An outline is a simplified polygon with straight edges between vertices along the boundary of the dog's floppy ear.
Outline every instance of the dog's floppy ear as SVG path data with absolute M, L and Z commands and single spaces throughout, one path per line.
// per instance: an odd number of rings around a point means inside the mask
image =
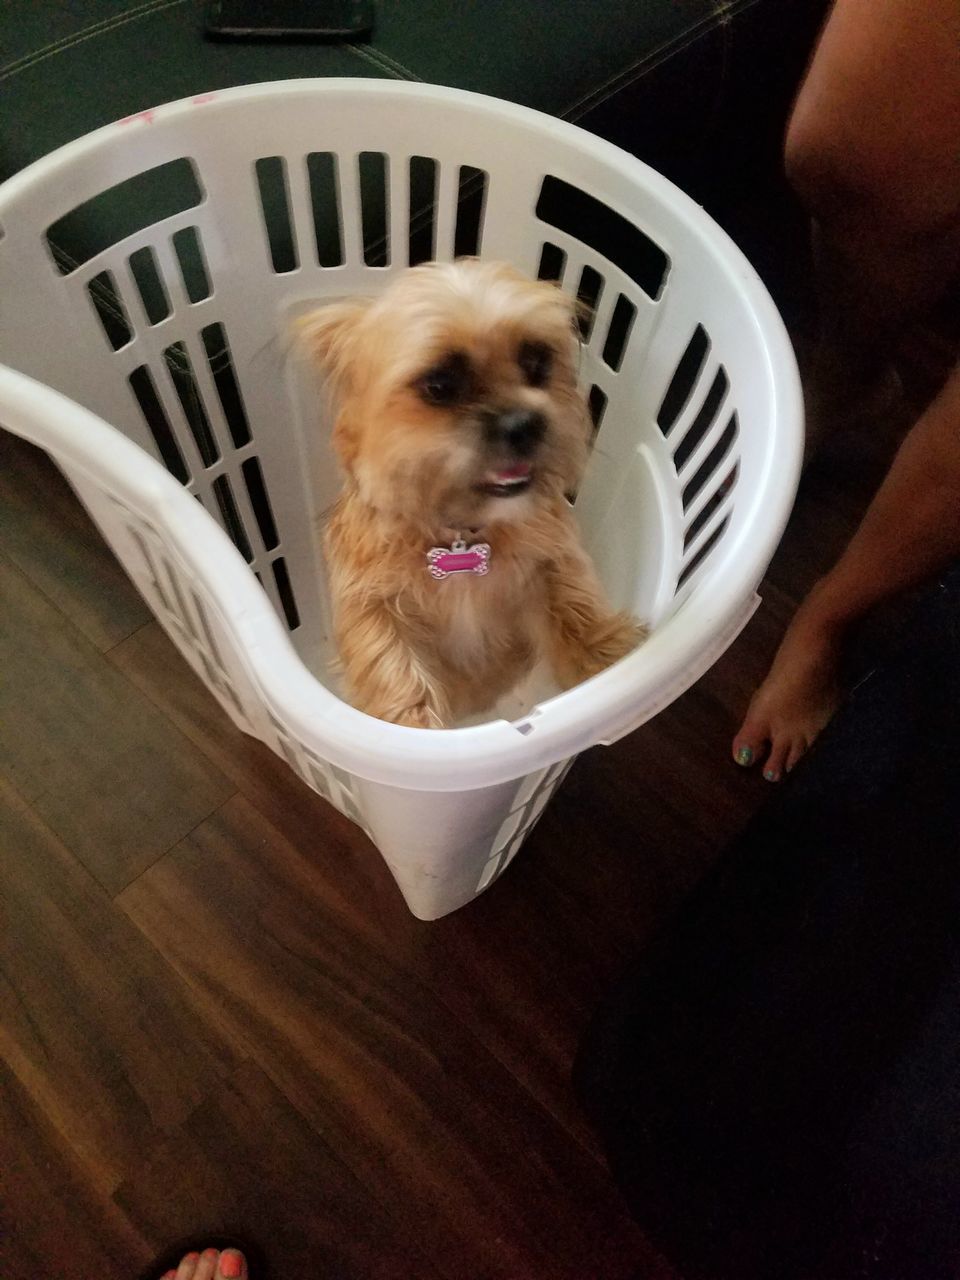
M 370 299 L 356 299 L 332 304 L 300 317 L 295 324 L 299 344 L 308 352 L 316 363 L 332 380 L 338 392 L 347 389 L 349 385 L 354 343 L 358 323 L 370 305 Z
M 334 421 L 332 443 L 342 465 L 348 474 L 352 474 L 358 446 L 358 440 L 353 421 L 351 396 L 357 334 L 359 323 L 370 305 L 370 299 L 355 299 L 332 304 L 302 317 L 295 323 L 300 344 L 329 379 L 340 405 Z

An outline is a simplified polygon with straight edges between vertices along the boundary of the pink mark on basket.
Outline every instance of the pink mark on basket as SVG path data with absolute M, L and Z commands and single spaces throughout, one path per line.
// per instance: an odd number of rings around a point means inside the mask
M 489 545 L 484 543 L 467 546 L 465 542 L 457 540 L 449 547 L 434 547 L 427 554 L 427 564 L 431 576 L 439 580 L 456 573 L 473 573 L 479 575 L 488 574 L 491 550 Z
M 192 105 L 203 105 L 213 100 L 217 95 L 216 90 L 195 96 L 192 100 Z
M 120 120 L 119 124 L 124 125 L 141 120 L 148 124 L 152 124 L 155 116 L 155 109 L 151 108 L 129 116 Z

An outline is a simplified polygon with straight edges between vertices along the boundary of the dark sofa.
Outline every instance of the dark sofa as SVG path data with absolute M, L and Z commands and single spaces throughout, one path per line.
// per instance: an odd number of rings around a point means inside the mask
M 202 0 L 10 0 L 0 8 L 0 178 L 91 129 L 165 101 L 237 84 L 302 76 L 371 76 L 437 82 L 499 96 L 569 119 L 627 148 L 679 183 L 725 225 L 753 260 L 789 316 L 804 303 L 803 223 L 781 177 L 780 142 L 786 115 L 827 3 L 821 0 L 516 0 L 376 0 L 376 28 L 369 43 L 217 43 L 204 39 Z

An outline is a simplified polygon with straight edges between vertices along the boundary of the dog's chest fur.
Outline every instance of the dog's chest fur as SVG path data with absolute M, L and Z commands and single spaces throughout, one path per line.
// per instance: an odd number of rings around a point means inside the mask
M 345 606 L 352 600 L 362 607 L 351 611 L 351 617 L 362 616 L 364 603 L 383 609 L 397 635 L 397 642 L 443 682 L 453 719 L 484 711 L 521 681 L 547 649 L 552 629 L 549 576 L 558 547 L 570 545 L 572 523 L 560 504 L 521 524 L 501 523 L 466 540 L 488 542 L 491 548 L 488 574 L 458 573 L 439 580 L 431 576 L 427 557 L 432 545 L 451 545 L 451 533 L 393 523 L 386 527 L 345 495 L 336 506 L 326 533 L 327 557 L 339 633 Z
M 457 714 L 470 714 L 490 706 L 491 699 L 509 691 L 528 673 L 542 647 L 547 620 L 547 595 L 542 556 L 516 539 L 502 540 L 492 537 L 490 566 L 488 574 L 458 573 L 440 581 L 432 578 L 427 569 L 425 548 L 410 556 L 397 599 L 398 612 L 407 625 L 409 641 L 430 665 L 436 663 L 448 673 L 447 683 Z
M 542 623 L 544 592 L 534 565 L 524 566 L 519 572 L 516 563 L 508 571 L 493 555 L 489 575 L 460 574 L 441 581 L 432 580 L 418 595 L 426 621 L 436 636 L 437 646 L 454 666 L 463 669 L 502 662 L 515 652 L 532 650 Z

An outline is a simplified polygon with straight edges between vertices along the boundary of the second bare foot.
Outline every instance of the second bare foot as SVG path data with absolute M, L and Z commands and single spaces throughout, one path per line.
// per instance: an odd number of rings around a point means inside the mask
M 201 1253 L 191 1252 L 184 1255 L 178 1267 L 165 1273 L 161 1280 L 247 1280 L 246 1262 L 242 1254 L 235 1248 L 221 1251 L 210 1247 Z
M 785 636 L 767 676 L 752 698 L 744 722 L 733 740 L 732 751 L 735 762 L 745 767 L 764 762 L 763 775 L 766 780 L 776 782 L 792 769 L 833 716 L 840 699 L 838 676 L 840 653 L 839 636 L 831 629 L 809 621 L 801 608 Z

